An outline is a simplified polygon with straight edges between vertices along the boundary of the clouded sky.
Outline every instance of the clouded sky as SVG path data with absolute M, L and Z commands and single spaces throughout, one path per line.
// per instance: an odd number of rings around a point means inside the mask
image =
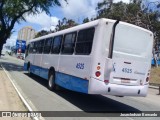
M 65 17 L 67 18 L 71 18 L 78 22 L 83 20 L 82 19 L 85 17 L 93 17 L 96 15 L 96 11 L 95 9 L 97 5 L 98 2 L 102 2 L 104 0 L 68 0 L 69 5 L 64 2 L 62 2 L 62 7 L 55 7 L 50 9 L 51 15 L 52 16 L 45 14 L 47 13 L 43 12 L 35 16 L 32 15 L 26 16 L 26 22 L 21 22 L 21 24 L 16 24 L 13 31 L 15 31 L 12 35 L 10 39 L 7 40 L 7 44 L 12 45 L 14 45 L 17 38 L 18 32 L 22 27 L 27 26 L 31 26 L 37 31 L 39 31 L 43 29 L 46 30 L 53 30 L 57 24 L 59 19 L 61 19 Z M 114 0 L 114 2 L 117 2 L 122 1 L 128 3 L 129 3 L 130 0 Z

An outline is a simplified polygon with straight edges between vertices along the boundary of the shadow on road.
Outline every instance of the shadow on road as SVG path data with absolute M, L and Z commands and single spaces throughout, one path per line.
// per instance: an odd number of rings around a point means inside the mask
M 131 106 L 130 106 L 118 101 L 120 99 L 125 99 L 123 98 L 118 98 L 117 96 L 117 100 L 114 100 L 108 97 L 107 97 L 100 95 L 92 95 L 84 94 L 76 92 L 70 91 L 62 88 L 58 91 L 52 91 L 55 93 L 71 103 L 76 106 L 82 110 L 86 112 L 139 112 L 141 111 L 137 109 Z M 23 67 L 24 66 L 13 63 L 5 62 L 0 62 L 7 70 L 8 71 L 17 71 L 21 72 L 23 71 Z M 46 87 L 48 86 L 48 81 L 44 80 L 44 79 L 34 75 L 30 76 L 26 73 L 23 73 L 26 75 L 32 78 L 32 80 L 36 81 L 37 83 Z
M 5 67 L 6 70 L 9 71 L 20 71 L 18 72 L 23 71 L 23 66 L 20 65 L 15 63 L 5 62 L 0 62 L 0 66 L 1 64 L 4 68 Z
M 61 89 L 57 91 L 52 91 L 55 93 L 71 103 L 81 109 L 86 112 L 101 112 L 99 113 L 108 112 L 141 112 L 141 111 L 135 108 L 118 101 L 112 99 L 101 95 L 90 95 L 76 92 L 68 90 L 61 88 Z M 44 79 L 39 77 L 35 75 L 31 75 L 33 76 L 30 76 L 33 80 L 42 85 L 46 87 L 48 86 L 48 81 L 44 80 Z M 28 76 L 29 76 L 28 73 L 24 73 Z M 123 98 L 116 98 L 119 99 L 125 99 Z

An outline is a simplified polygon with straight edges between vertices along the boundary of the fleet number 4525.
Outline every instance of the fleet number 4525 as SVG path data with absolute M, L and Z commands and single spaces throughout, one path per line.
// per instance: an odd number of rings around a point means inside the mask
M 127 73 L 132 73 L 132 69 L 124 68 L 123 67 L 122 72 Z

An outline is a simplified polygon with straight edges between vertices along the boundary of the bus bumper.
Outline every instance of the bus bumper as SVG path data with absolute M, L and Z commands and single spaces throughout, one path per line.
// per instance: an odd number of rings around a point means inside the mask
M 112 84 L 111 83 L 107 84 L 102 81 L 94 79 L 93 77 L 89 84 L 89 89 L 88 93 L 91 94 L 96 94 L 107 95 L 122 96 L 138 96 L 145 97 L 147 95 L 149 84 L 144 85 L 140 86 L 130 86 L 126 85 Z

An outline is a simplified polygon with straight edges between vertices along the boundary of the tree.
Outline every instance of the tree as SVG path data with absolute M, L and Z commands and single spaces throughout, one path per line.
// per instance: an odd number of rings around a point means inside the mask
M 61 22 L 61 20 L 59 20 L 54 32 L 55 32 L 66 29 L 72 27 L 76 26 L 77 25 L 79 24 L 77 23 L 73 20 L 71 19 L 63 18 Z
M 61 6 L 59 0 L 0 0 L 0 54 L 4 43 L 6 43 L 6 41 L 9 37 L 11 35 L 12 29 L 13 29 L 16 22 L 19 23 L 22 21 L 25 21 L 25 15 L 30 14 L 37 14 L 43 11 L 45 11 L 48 15 L 50 7 L 55 6 Z M 66 1 L 67 3 L 67 0 L 63 0 Z
M 59 20 L 57 25 L 56 26 L 55 30 L 51 31 L 47 31 L 43 30 L 37 33 L 37 36 L 36 34 L 35 38 L 46 35 L 52 33 L 62 30 L 72 27 L 76 26 L 77 25 L 79 24 L 77 23 L 73 20 L 72 19 L 68 19 L 64 17 L 62 20 Z
M 157 50 L 158 50 L 157 45 L 158 47 L 158 43 L 160 43 L 160 12 L 158 11 L 159 6 L 160 8 L 160 3 L 156 4 L 155 2 L 148 3 L 148 5 L 146 6 L 141 3 L 142 0 L 130 0 L 130 3 L 128 4 L 122 2 L 114 3 L 110 2 L 110 0 L 105 0 L 102 2 L 97 4 L 97 10 L 98 16 L 97 14 L 97 19 L 99 18 L 103 18 L 118 19 L 122 21 L 130 23 L 147 29 L 153 32 L 154 36 L 154 49 Z M 149 4 L 151 4 L 151 3 L 156 5 L 157 9 L 157 10 L 149 9 Z
M 88 17 L 84 19 L 83 22 L 84 23 L 86 23 L 90 21 Z
M 45 30 L 42 30 L 36 34 L 35 37 L 35 38 L 49 34 L 51 32 L 49 32 Z
M 108 0 L 104 0 L 103 2 L 97 4 L 97 14 L 98 12 L 97 18 L 103 18 L 118 19 L 122 21 L 130 23 L 147 29 L 152 31 L 154 33 L 154 37 L 156 41 L 158 41 L 160 37 L 160 22 L 158 21 L 158 17 L 160 16 L 158 11 L 151 12 L 148 8 L 144 9 L 142 9 L 141 5 L 141 0 L 130 0 L 132 1 L 128 4 L 121 2 L 116 3 L 112 3 Z M 159 7 L 159 4 L 156 6 Z

